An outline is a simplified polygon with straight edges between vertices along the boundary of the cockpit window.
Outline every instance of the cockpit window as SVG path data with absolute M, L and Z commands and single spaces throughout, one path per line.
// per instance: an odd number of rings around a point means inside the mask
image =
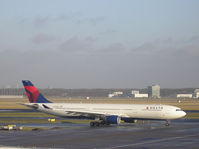
M 176 111 L 183 111 L 180 109 L 176 109 Z

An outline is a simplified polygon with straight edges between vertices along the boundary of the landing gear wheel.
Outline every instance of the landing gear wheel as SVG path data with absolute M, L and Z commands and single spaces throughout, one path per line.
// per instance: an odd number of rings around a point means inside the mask
M 90 122 L 90 126 L 93 127 L 99 127 L 101 123 L 99 122 Z
M 101 121 L 100 124 L 102 126 L 109 126 L 110 124 L 105 121 Z
M 170 126 L 170 121 L 168 120 L 166 120 L 166 122 L 165 126 Z
M 93 127 L 95 126 L 95 123 L 94 122 L 90 122 L 90 126 Z
M 99 122 L 95 122 L 95 126 L 99 127 L 100 125 L 100 123 Z

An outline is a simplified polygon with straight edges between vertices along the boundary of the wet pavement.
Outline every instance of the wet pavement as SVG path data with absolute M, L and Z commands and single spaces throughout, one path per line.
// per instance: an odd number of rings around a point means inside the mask
M 11 146 L 15 147 L 32 148 L 65 148 L 74 149 L 78 148 L 87 149 L 93 148 L 100 149 L 129 149 L 127 148 L 144 149 L 169 148 L 176 149 L 180 148 L 193 149 L 195 148 L 198 149 L 199 143 L 199 119 L 180 119 L 171 121 L 171 125 L 167 128 L 164 121 L 151 121 L 151 123 L 138 124 L 127 124 L 113 125 L 105 127 L 94 128 L 90 128 L 89 124 L 81 123 L 83 124 L 63 123 L 26 123 L 22 124 L 18 123 L 17 126 L 32 127 L 40 127 L 49 128 L 48 130 L 36 131 L 0 131 L 0 147 Z M 38 112 L 31 109 L 6 109 L 4 110 L 0 110 L 0 113 L 14 112 Z M 47 119 L 47 117 L 13 117 L 12 119 L 43 119 Z M 0 117 L 0 121 L 1 120 L 11 119 L 10 117 Z M 186 111 L 193 113 L 199 111 Z M 62 120 L 64 118 L 55 118 Z
M 92 128 L 89 127 L 88 124 L 64 124 L 65 126 L 60 129 L 51 129 L 39 131 L 0 131 L 0 145 L 7 146 L 23 147 L 46 148 L 65 148 L 74 149 L 78 148 L 87 149 L 93 148 L 100 149 L 123 149 L 132 148 L 139 149 L 170 148 L 174 149 L 181 148 L 185 148 L 198 149 L 199 143 L 199 120 L 192 121 L 188 120 L 183 120 L 178 120 L 172 121 L 171 126 L 168 127 L 164 126 L 164 122 L 156 122 L 141 124 L 122 124 L 118 126 L 114 125 L 106 127 Z M 43 125 L 41 124 L 35 124 L 38 125 Z M 56 125 L 53 126 L 57 127 Z

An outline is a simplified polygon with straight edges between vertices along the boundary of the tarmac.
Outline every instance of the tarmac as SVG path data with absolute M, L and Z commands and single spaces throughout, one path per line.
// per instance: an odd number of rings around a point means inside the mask
M 165 148 L 180 149 L 184 148 L 189 149 L 198 149 L 199 145 L 199 120 L 185 120 L 180 120 L 172 121 L 170 126 L 164 126 L 165 122 L 161 122 L 155 121 L 151 123 L 139 124 L 127 124 L 113 125 L 105 127 L 94 128 L 90 128 L 88 124 L 65 124 L 65 127 L 51 128 L 47 130 L 35 131 L 0 131 L 0 147 L 6 147 L 10 146 L 14 147 L 31 148 L 57 148 L 80 149 L 127 149 L 131 148 L 136 149 L 154 149 L 159 148 L 163 149 Z

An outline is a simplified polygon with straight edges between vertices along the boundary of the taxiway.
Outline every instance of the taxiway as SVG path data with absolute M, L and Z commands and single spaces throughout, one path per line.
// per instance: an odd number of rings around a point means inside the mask
M 66 126 L 59 129 L 51 129 L 39 131 L 9 131 L 11 132 L 4 131 L 0 131 L 0 145 L 5 146 L 25 147 L 44 148 L 65 148 L 74 149 L 78 148 L 85 149 L 114 149 L 141 148 L 145 149 L 164 148 L 170 148 L 174 149 L 181 148 L 191 149 L 198 148 L 199 144 L 199 121 L 197 120 L 193 121 L 183 120 L 172 121 L 172 125 L 168 127 L 164 126 L 164 122 L 158 122 L 142 124 L 122 124 L 118 126 L 112 126 L 95 128 L 91 128 L 87 125 L 83 124 L 77 124 L 75 125 L 71 124 Z

